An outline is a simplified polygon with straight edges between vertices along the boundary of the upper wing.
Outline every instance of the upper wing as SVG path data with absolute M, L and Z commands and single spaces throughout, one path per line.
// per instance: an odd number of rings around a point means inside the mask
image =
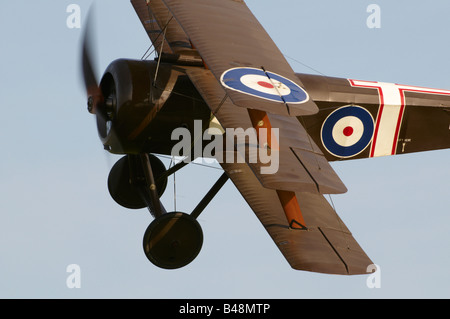
M 197 0 L 193 1 L 163 0 L 166 5 L 185 32 L 193 46 L 199 52 L 207 67 L 211 70 L 215 77 L 225 85 L 227 92 L 234 104 L 244 107 L 262 110 L 272 113 L 294 116 L 317 114 L 318 108 L 303 89 L 303 85 L 270 37 L 242 0 Z M 239 93 L 241 84 L 235 73 L 240 71 L 246 72 L 259 78 L 265 78 L 271 87 L 266 95 L 261 99 L 258 89 L 251 88 L 250 94 L 243 94 Z M 280 82 L 287 85 L 278 90 Z
M 197 51 L 192 46 L 188 37 L 162 1 L 160 0 L 131 0 L 132 4 L 158 55 L 162 53 L 163 58 L 179 61 L 203 62 Z

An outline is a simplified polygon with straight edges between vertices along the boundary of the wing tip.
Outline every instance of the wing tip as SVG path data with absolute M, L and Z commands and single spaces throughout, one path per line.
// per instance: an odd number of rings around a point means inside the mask
M 374 272 L 372 266 L 374 265 L 370 260 L 370 263 L 363 263 L 359 265 L 353 265 L 349 267 L 342 263 L 341 264 L 329 263 L 305 263 L 290 265 L 295 270 L 305 271 L 310 272 L 319 273 L 329 275 L 341 275 L 348 276 L 365 275 L 369 275 Z

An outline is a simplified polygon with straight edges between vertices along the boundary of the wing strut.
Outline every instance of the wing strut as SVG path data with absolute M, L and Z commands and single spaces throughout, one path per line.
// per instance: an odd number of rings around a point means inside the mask
M 224 172 L 214 185 L 212 187 L 210 190 L 199 203 L 195 208 L 190 215 L 194 218 L 197 219 L 198 217 L 214 197 L 220 190 L 228 180 L 229 178 L 226 172 Z
M 274 132 L 269 117 L 266 112 L 252 109 L 248 109 L 248 111 L 252 124 L 256 131 L 259 145 L 271 152 L 279 152 L 279 145 L 276 138 L 273 138 L 275 133 Z M 288 222 L 291 229 L 307 230 L 305 223 L 295 192 L 281 190 L 277 190 L 277 194 L 280 200 Z M 260 134 L 261 130 L 266 130 L 266 134 Z

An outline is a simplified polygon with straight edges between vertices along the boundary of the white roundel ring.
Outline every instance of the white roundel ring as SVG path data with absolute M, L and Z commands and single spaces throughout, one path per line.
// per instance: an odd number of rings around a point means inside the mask
M 374 133 L 374 121 L 372 115 L 365 109 L 359 106 L 349 105 L 340 108 L 331 113 L 326 119 L 322 125 L 321 134 L 322 143 L 328 152 L 337 157 L 344 158 L 352 157 L 358 155 L 366 149 L 372 140 Z
M 267 76 L 251 74 L 248 74 L 241 77 L 240 80 L 243 85 L 253 90 L 267 94 L 277 94 L 278 92 L 283 96 L 288 95 L 292 92 L 286 85 L 279 81 L 275 80 L 271 80 L 267 78 Z
M 246 68 L 235 68 L 225 71 L 222 75 L 220 80 L 223 86 L 229 89 L 257 97 L 275 102 L 297 104 L 303 103 L 309 100 L 309 96 L 305 90 L 294 82 L 280 75 L 260 69 L 244 67 Z
M 356 144 L 363 136 L 364 129 L 364 125 L 362 121 L 358 118 L 354 116 L 346 116 L 337 121 L 334 126 L 332 132 L 332 136 L 334 141 L 339 145 L 343 147 L 349 147 Z

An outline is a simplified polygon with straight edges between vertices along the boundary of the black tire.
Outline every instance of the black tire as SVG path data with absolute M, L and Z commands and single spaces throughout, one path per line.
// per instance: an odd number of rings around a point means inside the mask
M 129 163 L 128 156 L 124 156 L 114 165 L 109 174 L 108 179 L 108 189 L 111 196 L 118 204 L 126 208 L 133 209 L 141 209 L 147 207 L 146 203 L 142 199 L 138 191 L 135 186 L 131 184 L 130 179 Z M 162 175 L 166 172 L 166 168 L 159 158 L 149 153 L 149 157 L 155 180 L 159 197 L 163 195 L 167 185 L 167 177 L 161 178 Z
M 143 242 L 143 246 L 146 257 L 155 265 L 160 268 L 167 269 L 176 269 L 184 267 L 193 261 L 200 252 L 203 244 L 203 232 L 200 225 L 197 220 L 188 214 L 177 212 L 171 212 L 163 215 L 155 219 L 148 227 L 144 235 Z

